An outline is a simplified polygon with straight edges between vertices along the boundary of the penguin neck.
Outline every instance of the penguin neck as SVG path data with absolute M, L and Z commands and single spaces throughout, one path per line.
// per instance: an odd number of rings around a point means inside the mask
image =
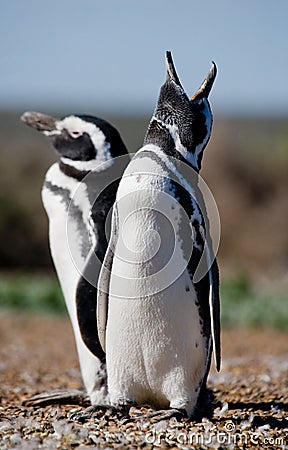
M 75 179 L 78 181 L 83 181 L 86 176 L 91 172 L 100 173 L 105 171 L 109 168 L 114 164 L 114 159 L 112 158 L 109 160 L 104 162 L 100 162 L 96 160 L 84 161 L 74 161 L 67 158 L 62 157 L 59 162 L 59 168 L 65 175 Z
M 87 176 L 90 171 L 81 171 L 72 166 L 65 163 L 61 159 L 58 164 L 59 166 L 60 171 L 65 175 L 78 181 L 83 181 L 83 179 Z
M 191 167 L 195 171 L 199 174 L 199 169 L 195 155 L 187 150 L 183 145 L 180 140 L 179 134 L 174 126 L 167 124 L 155 116 L 153 116 L 149 126 L 147 134 L 145 138 L 144 144 L 154 144 L 158 146 L 168 155 Z

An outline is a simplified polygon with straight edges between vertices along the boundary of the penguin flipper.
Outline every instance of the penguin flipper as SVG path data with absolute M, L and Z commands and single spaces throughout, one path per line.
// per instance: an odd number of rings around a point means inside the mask
M 118 235 L 118 215 L 117 204 L 115 203 L 113 207 L 111 226 L 111 231 L 110 238 L 108 246 L 98 280 L 97 312 L 97 323 L 98 335 L 99 341 L 104 352 L 106 347 L 106 331 L 108 312 L 109 295 L 109 291 L 110 279 L 113 261 L 114 254 Z
M 92 353 L 103 362 L 105 361 L 105 354 L 101 346 L 98 338 L 96 314 L 97 302 L 97 287 L 96 285 L 101 266 L 101 263 L 97 256 L 97 248 L 92 248 L 87 257 L 85 267 L 77 286 L 76 295 L 76 303 L 78 323 L 82 338 L 85 344 Z M 96 280 L 95 284 L 93 280 Z
M 206 241 L 203 245 L 203 251 L 202 255 L 194 260 L 191 258 L 188 264 L 188 268 L 191 275 L 197 273 L 198 280 L 194 283 L 198 298 L 204 307 L 204 318 L 206 333 L 208 332 L 212 339 L 212 346 L 215 364 L 217 371 L 220 371 L 221 359 L 221 347 L 220 336 L 221 332 L 220 319 L 220 306 L 219 283 L 219 272 L 216 257 L 213 253 L 210 235 L 207 232 L 206 237 Z M 206 275 L 198 279 L 201 273 Z M 194 279 L 192 275 L 190 279 Z M 208 309 L 210 313 L 206 313 Z
M 211 319 L 211 327 L 213 344 L 213 348 L 216 368 L 218 372 L 220 371 L 221 361 L 221 345 L 220 336 L 221 332 L 220 317 L 220 307 L 219 284 L 219 271 L 217 262 L 216 258 L 215 258 L 210 269 L 210 286 L 209 299 Z

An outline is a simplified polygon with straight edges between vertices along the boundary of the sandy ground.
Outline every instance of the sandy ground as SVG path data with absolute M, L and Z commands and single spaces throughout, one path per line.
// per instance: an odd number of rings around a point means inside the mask
M 270 330 L 224 330 L 222 337 L 223 358 L 222 371 L 218 374 L 211 370 L 209 385 L 215 397 L 213 417 L 205 418 L 198 422 L 175 418 L 155 422 L 139 417 L 150 410 L 132 408 L 130 418 L 124 418 L 109 411 L 100 411 L 91 419 L 81 422 L 70 419 L 72 414 L 82 410 L 85 406 L 73 405 L 52 405 L 44 407 L 23 406 L 22 402 L 31 396 L 50 389 L 66 388 L 82 389 L 81 381 L 70 323 L 67 318 L 55 316 L 35 316 L 1 312 L 0 317 L 0 450 L 13 448 L 22 449 L 59 449 L 134 448 L 203 448 L 275 448 L 279 449 L 288 448 L 287 378 L 288 368 L 288 334 Z

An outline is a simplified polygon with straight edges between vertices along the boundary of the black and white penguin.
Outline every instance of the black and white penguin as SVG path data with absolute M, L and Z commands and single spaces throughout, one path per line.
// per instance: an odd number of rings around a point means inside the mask
M 108 240 L 106 236 L 109 231 L 109 212 L 114 202 L 120 178 L 130 159 L 126 148 L 118 132 L 111 124 L 99 118 L 87 115 L 71 115 L 60 119 L 35 112 L 25 112 L 20 119 L 47 136 L 60 159 L 50 167 L 46 174 L 42 190 L 42 200 L 49 219 L 49 237 L 51 253 L 66 303 L 73 328 L 83 381 L 92 404 L 103 402 L 106 395 L 106 385 L 105 354 L 94 339 L 93 354 L 85 344 L 85 329 L 96 328 L 96 303 L 89 304 L 89 295 L 83 306 L 85 310 L 84 321 L 80 325 L 77 319 L 76 296 L 76 288 L 92 249 L 98 254 L 93 268 L 99 272 L 106 250 Z M 88 279 L 84 289 L 94 289 Z M 84 330 L 82 338 L 80 330 L 81 326 Z
M 174 66 L 170 52 L 166 52 L 167 78 L 161 89 L 155 112 L 150 122 L 143 146 L 135 155 L 125 171 L 119 185 L 113 210 L 111 234 L 109 244 L 98 281 L 97 315 L 99 340 L 106 353 L 109 403 L 115 407 L 136 404 L 140 405 L 149 404 L 157 408 L 170 409 L 171 413 L 182 411 L 190 417 L 196 413 L 205 397 L 206 381 L 210 366 L 212 348 L 214 348 L 217 371 L 220 367 L 219 286 L 217 262 L 213 254 L 204 200 L 198 186 L 203 151 L 211 135 L 212 115 L 208 99 L 216 74 L 216 67 L 214 63 L 200 88 L 192 98 L 188 98 L 181 85 Z

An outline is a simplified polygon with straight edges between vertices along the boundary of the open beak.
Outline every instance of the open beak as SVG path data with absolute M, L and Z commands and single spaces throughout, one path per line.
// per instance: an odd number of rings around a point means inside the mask
M 212 88 L 215 78 L 216 78 L 217 70 L 216 64 L 213 61 L 212 64 L 211 68 L 202 84 L 198 90 L 193 96 L 190 101 L 199 100 L 202 98 L 208 98 L 210 92 Z
M 166 54 L 166 76 L 168 80 L 171 80 L 175 82 L 178 86 L 182 88 L 182 86 L 178 76 L 173 62 L 172 55 L 170 51 L 167 51 Z

